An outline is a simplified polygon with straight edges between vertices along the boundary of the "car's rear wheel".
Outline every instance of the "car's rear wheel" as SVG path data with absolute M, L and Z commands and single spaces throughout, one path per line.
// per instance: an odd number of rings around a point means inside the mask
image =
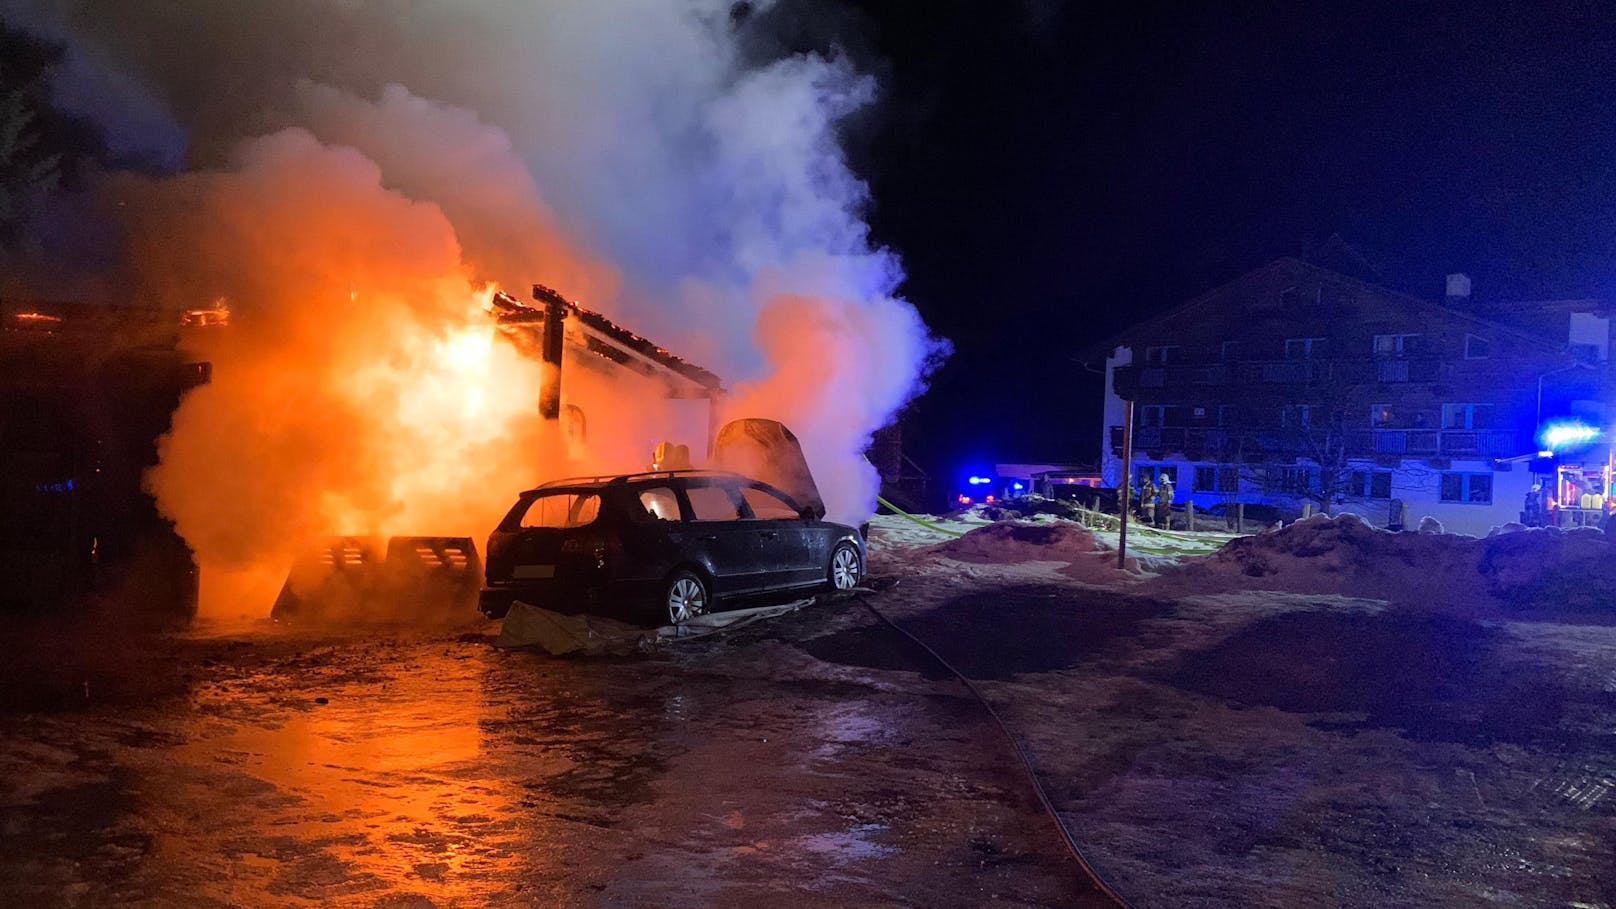
M 692 571 L 678 571 L 669 578 L 664 589 L 663 601 L 667 618 L 671 624 L 679 625 L 708 612 L 710 608 L 710 595 L 705 581 Z
M 833 550 L 830 562 L 829 579 L 832 588 L 841 591 L 850 590 L 857 586 L 861 572 L 861 560 L 857 549 L 850 543 L 842 541 Z

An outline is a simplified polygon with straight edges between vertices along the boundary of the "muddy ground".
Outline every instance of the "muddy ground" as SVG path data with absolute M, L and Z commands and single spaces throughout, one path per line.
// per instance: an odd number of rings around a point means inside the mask
M 886 609 L 976 680 L 1028 742 L 1041 776 L 1092 863 L 1138 907 L 1573 907 L 1597 909 L 1616 903 L 1616 627 L 1582 616 L 1521 621 L 1472 619 L 1404 603 L 1268 592 L 1160 599 L 1070 585 L 1060 565 L 973 566 L 926 556 L 903 567 L 905 596 L 889 599 Z
M 996 728 L 945 673 L 858 607 L 843 601 L 636 659 L 563 659 L 491 648 L 492 627 L 336 635 L 256 628 L 178 635 L 33 638 L 0 672 L 0 905 L 59 906 L 1105 906 L 1063 854 Z M 889 567 L 900 583 L 871 600 L 977 680 L 1029 745 L 1044 783 L 1091 860 L 1137 907 L 1611 907 L 1616 886 L 1616 627 L 1547 621 L 1473 621 L 1375 601 L 1274 593 L 1154 599 L 1077 586 L 1054 565 L 967 565 L 927 556 Z
M 909 672 L 871 672 L 813 658 L 794 642 L 874 621 L 844 602 L 645 658 L 572 660 L 491 648 L 492 625 L 427 633 L 400 631 L 335 636 L 260 628 L 179 636 L 34 637 L 31 653 L 7 668 L 0 743 L 0 906 L 656 906 L 1104 906 L 1063 855 L 995 731 L 959 688 Z M 898 664 L 918 665 L 901 640 L 888 637 Z

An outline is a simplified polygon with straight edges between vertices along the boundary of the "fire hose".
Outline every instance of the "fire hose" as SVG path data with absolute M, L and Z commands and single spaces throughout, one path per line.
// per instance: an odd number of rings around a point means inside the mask
M 953 537 L 963 536 L 962 532 L 955 531 L 944 528 L 904 511 L 878 495 L 877 500 L 878 504 L 887 508 L 896 514 L 920 526 L 938 533 Z
M 854 598 L 881 622 L 922 649 L 934 661 L 955 677 L 972 695 L 1012 745 L 1022 767 L 1044 811 L 1054 824 L 1068 853 L 1095 888 L 1121 909 L 1132 909 L 1132 905 L 1112 887 L 1086 858 L 1071 832 L 1062 819 L 1039 779 L 1030 754 L 1021 739 L 1017 736 L 975 683 L 922 640 L 895 622 L 870 603 L 862 593 L 855 593 Z

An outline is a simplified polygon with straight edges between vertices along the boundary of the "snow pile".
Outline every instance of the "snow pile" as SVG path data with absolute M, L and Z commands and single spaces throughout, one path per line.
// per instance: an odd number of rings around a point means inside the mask
M 929 554 L 963 562 L 1001 566 L 1023 565 L 1029 563 L 1064 563 L 1059 574 L 1082 582 L 1107 584 L 1132 578 L 1142 570 L 1139 560 L 1129 556 L 1123 570 L 1116 567 L 1114 547 L 1109 545 L 1095 532 L 1078 523 L 1054 518 L 1032 521 L 1003 521 L 973 530 L 958 538 L 931 546 L 925 551 Z
M 941 517 L 924 516 L 917 519 L 902 515 L 875 515 L 870 520 L 867 540 L 873 557 L 903 553 L 956 538 L 983 525 L 949 520 Z
M 1074 561 L 1106 549 L 1095 534 L 1087 528 L 1072 522 L 1038 522 L 1004 521 L 975 529 L 958 538 L 932 546 L 930 552 L 961 561 L 998 564 L 1034 561 Z
M 1512 608 L 1520 610 L 1543 610 L 1565 613 L 1604 613 L 1616 619 L 1616 546 L 1608 535 L 1591 527 L 1563 531 L 1538 528 L 1497 534 L 1476 542 L 1483 552 L 1478 568 L 1490 592 Z
M 1527 529 L 1497 533 L 1485 539 L 1431 532 L 1395 533 L 1374 529 L 1354 514 L 1337 517 L 1315 516 L 1270 533 L 1235 539 L 1211 555 L 1186 559 L 1155 582 L 1164 591 L 1182 594 L 1252 589 L 1349 596 L 1443 609 L 1572 612 L 1607 611 L 1616 618 L 1616 547 L 1596 530 Z

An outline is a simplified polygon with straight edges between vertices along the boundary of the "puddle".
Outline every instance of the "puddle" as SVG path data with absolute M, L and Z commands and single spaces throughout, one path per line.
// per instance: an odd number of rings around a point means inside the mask
M 854 825 L 846 830 L 816 834 L 795 838 L 792 842 L 795 847 L 810 853 L 827 857 L 837 863 L 849 863 L 880 858 L 897 852 L 896 848 L 876 842 L 873 838 L 885 833 L 888 829 L 885 825 L 872 823 Z

